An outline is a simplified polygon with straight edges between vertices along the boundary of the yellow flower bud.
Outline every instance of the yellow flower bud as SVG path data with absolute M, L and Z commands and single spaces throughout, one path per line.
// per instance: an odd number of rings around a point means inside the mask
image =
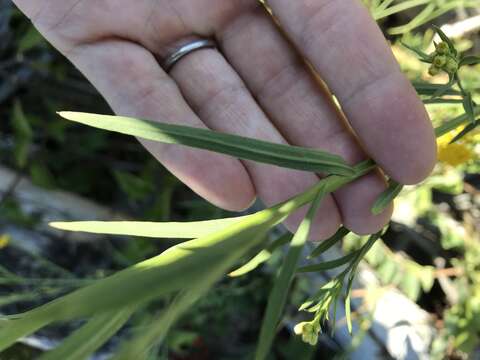
M 442 55 L 447 54 L 450 52 L 450 49 L 447 43 L 443 42 L 440 43 L 436 45 L 436 49 L 437 53 Z
M 429 69 L 428 71 L 429 75 L 434 76 L 438 75 L 441 71 L 442 70 L 438 67 L 434 65 L 432 65 Z
M 445 65 L 445 69 L 448 73 L 452 74 L 456 72 L 458 69 L 458 63 L 455 59 L 451 58 L 448 58 L 446 63 Z
M 444 55 L 438 55 L 434 57 L 433 61 L 433 65 L 438 68 L 440 68 L 444 66 L 447 62 L 447 57 Z

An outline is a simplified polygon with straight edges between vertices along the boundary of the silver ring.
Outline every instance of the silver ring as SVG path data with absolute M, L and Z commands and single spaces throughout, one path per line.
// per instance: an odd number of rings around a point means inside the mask
M 165 59 L 163 63 L 163 67 L 166 72 L 169 72 L 178 61 L 187 55 L 197 50 L 208 48 L 217 48 L 215 41 L 208 39 L 199 39 L 201 40 L 196 40 L 182 46 Z

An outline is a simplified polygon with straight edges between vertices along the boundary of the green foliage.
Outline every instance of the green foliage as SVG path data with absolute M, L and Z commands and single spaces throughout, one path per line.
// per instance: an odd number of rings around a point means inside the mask
M 336 303 L 344 296 L 348 329 L 352 331 L 350 301 L 353 282 L 360 261 L 365 258 L 378 272 L 383 283 L 396 285 L 412 299 L 431 290 L 436 276 L 433 267 L 420 265 L 407 257 L 391 252 L 381 240 L 381 233 L 365 238 L 345 256 L 339 259 L 298 266 L 302 250 L 308 236 L 311 220 L 323 196 L 336 190 L 372 170 L 376 166 L 368 161 L 351 167 L 340 157 L 320 151 L 280 145 L 192 128 L 158 123 L 146 120 L 70 112 L 60 114 L 71 120 L 99 128 L 161 142 L 205 149 L 241 158 L 307 171 L 325 173 L 327 177 L 306 192 L 286 202 L 249 216 L 187 223 L 157 222 L 108 222 L 53 223 L 54 227 L 62 230 L 159 238 L 195 239 L 174 246 L 157 256 L 103 279 L 89 281 L 79 289 L 44 305 L 22 314 L 0 318 L 0 350 L 8 347 L 18 339 L 55 322 L 83 319 L 88 321 L 55 350 L 45 355 L 44 359 L 62 359 L 67 354 L 73 358 L 85 358 L 92 354 L 124 325 L 135 312 L 143 311 L 152 301 L 161 300 L 165 307 L 159 315 L 151 318 L 122 345 L 114 359 L 147 359 L 158 345 L 167 342 L 169 329 L 232 268 L 231 276 L 245 275 L 270 259 L 275 251 L 288 243 L 288 249 L 270 295 L 256 356 L 260 360 L 267 356 L 275 335 L 294 275 L 312 271 L 319 272 L 340 267 L 341 272 L 301 305 L 300 309 L 313 315 L 312 321 L 299 323 L 295 330 L 307 344 L 316 344 L 324 322 L 328 320 L 333 309 L 333 329 L 336 321 Z M 466 124 L 465 134 L 474 130 L 479 109 L 471 92 L 464 89 L 459 70 L 477 63 L 479 58 L 459 54 L 451 41 L 437 28 L 442 41 L 433 54 L 427 54 L 414 47 L 410 47 L 424 61 L 449 74 L 449 82 L 445 84 L 414 83 L 415 87 L 426 104 L 456 104 L 462 106 L 463 114 L 442 124 L 436 131 L 439 136 Z M 469 275 L 466 295 L 447 312 L 444 339 L 454 338 L 455 346 L 464 351 L 472 350 L 479 337 L 467 335 L 471 332 L 478 332 L 478 296 L 473 289 L 480 283 L 477 275 Z M 418 191 L 405 194 L 417 207 L 419 214 L 428 213 L 442 232 L 442 247 L 466 252 L 469 242 L 459 238 L 457 229 L 448 228 L 441 214 L 430 214 L 432 188 L 455 193 L 460 192 L 458 176 L 451 181 L 434 180 Z M 409 0 L 401 2 L 373 0 L 369 2 L 377 19 L 419 6 L 423 7 L 420 15 L 404 26 L 392 29 L 392 34 L 408 31 L 459 5 L 473 6 L 473 2 L 448 0 L 439 2 Z M 114 170 L 108 172 L 131 201 L 146 201 L 155 188 L 147 171 Z M 35 122 L 23 113 L 21 103 L 17 102 L 13 111 L 14 131 L 17 138 L 16 162 L 19 167 L 26 166 L 33 141 Z M 288 234 L 267 245 L 267 232 L 300 207 L 311 203 L 310 211 L 293 238 Z M 28 167 L 34 182 L 45 187 L 55 187 L 55 164 L 39 161 Z M 401 186 L 391 180 L 388 190 L 379 197 L 372 209 L 375 214 L 381 213 L 399 194 Z M 319 245 L 307 259 L 314 260 L 345 238 L 349 230 L 342 227 L 332 238 Z M 173 181 L 165 198 L 158 197 L 152 207 L 154 214 L 161 213 L 165 221 L 168 217 L 170 200 L 174 186 Z M 51 125 L 46 126 L 49 137 L 63 143 L 68 136 L 68 127 Z M 479 256 L 469 249 L 469 260 L 458 265 L 473 274 L 478 272 Z M 105 148 L 106 136 L 97 134 L 97 138 L 81 150 L 86 153 Z M 26 35 L 20 49 L 25 52 L 39 45 L 33 32 Z M 259 248 L 258 254 L 239 268 L 237 263 Z M 5 273 L 5 281 L 13 283 L 27 280 Z M 304 347 L 299 347 L 310 357 L 312 352 Z M 24 293 L 23 299 L 30 299 L 32 294 Z M 62 279 L 52 279 L 53 283 L 62 283 Z M 447 54 L 455 63 L 448 64 Z M 79 286 L 75 279 L 65 279 Z M 89 182 L 87 177 L 78 182 Z
M 256 360 L 262 360 L 266 358 L 276 333 L 277 324 L 286 302 L 289 289 L 302 254 L 303 249 L 310 233 L 310 228 L 319 207 L 326 194 L 325 186 L 321 186 L 316 197 L 311 206 L 305 218 L 300 225 L 293 238 L 289 249 L 269 297 L 266 311 L 262 325 L 259 341 L 255 357 Z

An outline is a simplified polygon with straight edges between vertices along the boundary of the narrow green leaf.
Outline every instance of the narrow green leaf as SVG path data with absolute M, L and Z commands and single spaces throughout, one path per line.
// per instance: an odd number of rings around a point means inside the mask
M 337 259 L 316 264 L 312 265 L 305 266 L 298 268 L 297 272 L 300 273 L 315 272 L 319 272 L 333 269 L 347 264 L 359 254 L 359 251 L 356 251 Z
M 352 333 L 352 329 L 351 310 L 351 293 L 349 290 L 345 299 L 345 309 L 346 319 L 348 331 L 351 335 Z
M 456 56 L 458 53 L 458 52 L 455 47 L 455 46 L 452 41 L 441 29 L 441 28 L 433 24 L 432 25 L 432 26 L 438 34 L 443 41 L 448 44 L 449 47 L 451 52 Z
M 444 123 L 436 128 L 435 129 L 435 134 L 437 138 L 438 138 L 448 133 L 468 121 L 468 117 L 465 113 L 461 115 Z
M 132 339 L 123 344 L 120 350 L 111 360 L 129 360 L 133 359 L 138 360 L 147 360 L 150 352 L 155 345 L 162 343 L 171 328 L 179 318 L 195 304 L 213 285 L 217 279 L 217 273 L 223 270 L 218 267 L 213 271 L 199 281 L 195 283 L 187 290 L 180 292 L 169 306 L 157 318 L 152 321 L 150 325 L 142 326 L 141 331 L 138 331 Z
M 373 206 L 371 211 L 373 215 L 378 215 L 382 213 L 393 201 L 399 194 L 403 190 L 403 185 L 402 185 L 391 179 L 390 178 L 388 188 L 381 194 L 375 202 Z
M 332 237 L 324 241 L 317 246 L 311 253 L 308 257 L 309 259 L 317 257 L 321 255 L 328 250 L 338 242 L 342 240 L 346 235 L 350 233 L 350 230 L 342 226 Z
M 456 82 L 456 78 L 450 74 L 449 75 L 449 79 L 448 83 L 442 85 L 442 83 L 438 88 L 431 96 L 432 99 L 438 98 L 447 94 L 450 89 L 454 86 Z
M 266 262 L 270 259 L 274 251 L 280 247 L 290 242 L 292 238 L 292 234 L 288 233 L 277 239 L 260 252 L 248 262 L 239 268 L 233 271 L 228 275 L 231 277 L 239 277 L 244 275 L 256 269 L 257 267 Z
M 116 310 L 97 314 L 83 326 L 71 335 L 56 348 L 46 353 L 40 357 L 40 360 L 62 360 L 66 359 L 73 360 L 82 360 L 90 358 L 95 352 L 123 327 L 130 318 L 133 312 L 132 308 L 123 308 L 125 309 Z
M 286 302 L 287 295 L 305 244 L 308 238 L 312 221 L 326 193 L 324 187 L 321 187 L 306 216 L 300 225 L 292 240 L 290 249 L 275 281 L 274 286 L 269 296 L 266 312 L 262 324 L 259 341 L 255 356 L 255 360 L 264 360 L 267 356 L 270 350 L 276 331 L 281 314 Z
M 226 228 L 247 218 L 247 216 L 242 217 L 238 217 L 215 220 L 191 222 L 136 222 L 122 221 L 104 222 L 96 221 L 74 222 L 55 222 L 48 224 L 52 227 L 60 230 L 101 234 L 116 235 L 135 236 L 155 238 L 168 238 L 189 239 L 201 237 Z
M 478 120 L 473 123 L 468 124 L 464 129 L 453 138 L 450 142 L 450 144 L 454 143 L 460 140 L 476 128 L 480 125 L 480 120 Z
M 417 27 L 427 22 L 434 12 L 436 8 L 436 4 L 429 4 L 409 22 L 407 24 L 389 29 L 387 33 L 394 35 L 406 33 L 411 31 Z
M 329 174 L 346 175 L 353 175 L 353 169 L 340 157 L 324 151 L 272 143 L 254 139 L 197 128 L 161 123 L 146 120 L 123 117 L 70 112 L 61 112 L 60 115 L 66 119 L 101 129 L 127 134 L 149 140 L 172 144 L 178 144 L 212 151 L 244 159 L 290 168 L 307 171 L 321 172 Z
M 444 90 L 444 86 L 446 85 L 442 84 L 434 84 L 421 81 L 413 81 L 412 84 L 419 95 L 427 96 L 431 96 L 435 93 L 441 88 L 443 92 L 444 91 L 444 95 L 449 95 L 453 96 L 457 95 L 459 96 L 463 94 L 460 91 L 450 88 L 448 90 Z
M 367 241 L 357 253 L 355 260 L 351 264 L 347 270 L 349 269 L 350 273 L 349 274 L 346 290 L 345 308 L 347 324 L 348 330 L 351 335 L 352 331 L 351 310 L 351 292 L 355 275 L 356 275 L 358 265 L 367 253 L 382 235 L 383 231 L 378 232 L 378 233 L 371 235 Z
M 441 98 L 438 98 L 434 99 L 424 99 L 422 100 L 425 105 L 432 104 L 463 104 L 463 100 L 461 99 L 455 99 Z
M 463 107 L 469 119 L 472 124 L 475 122 L 475 113 L 474 111 L 475 105 L 472 98 L 472 94 L 469 92 L 465 94 L 463 101 Z
M 431 63 L 432 61 L 431 56 L 420 50 L 414 47 L 410 46 L 402 41 L 401 44 L 405 47 L 419 56 L 419 58 L 428 63 Z
M 466 56 L 462 58 L 459 63 L 459 66 L 474 65 L 480 64 L 480 57 L 478 56 Z

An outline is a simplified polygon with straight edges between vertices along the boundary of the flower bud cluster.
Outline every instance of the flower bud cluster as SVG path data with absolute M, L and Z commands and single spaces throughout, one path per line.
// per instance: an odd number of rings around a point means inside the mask
M 434 53 L 431 54 L 431 65 L 429 69 L 429 74 L 432 76 L 438 75 L 442 71 L 444 71 L 451 75 L 457 72 L 459 66 L 459 62 L 456 55 L 452 52 L 449 46 L 446 42 L 442 42 L 435 45 L 436 49 Z

